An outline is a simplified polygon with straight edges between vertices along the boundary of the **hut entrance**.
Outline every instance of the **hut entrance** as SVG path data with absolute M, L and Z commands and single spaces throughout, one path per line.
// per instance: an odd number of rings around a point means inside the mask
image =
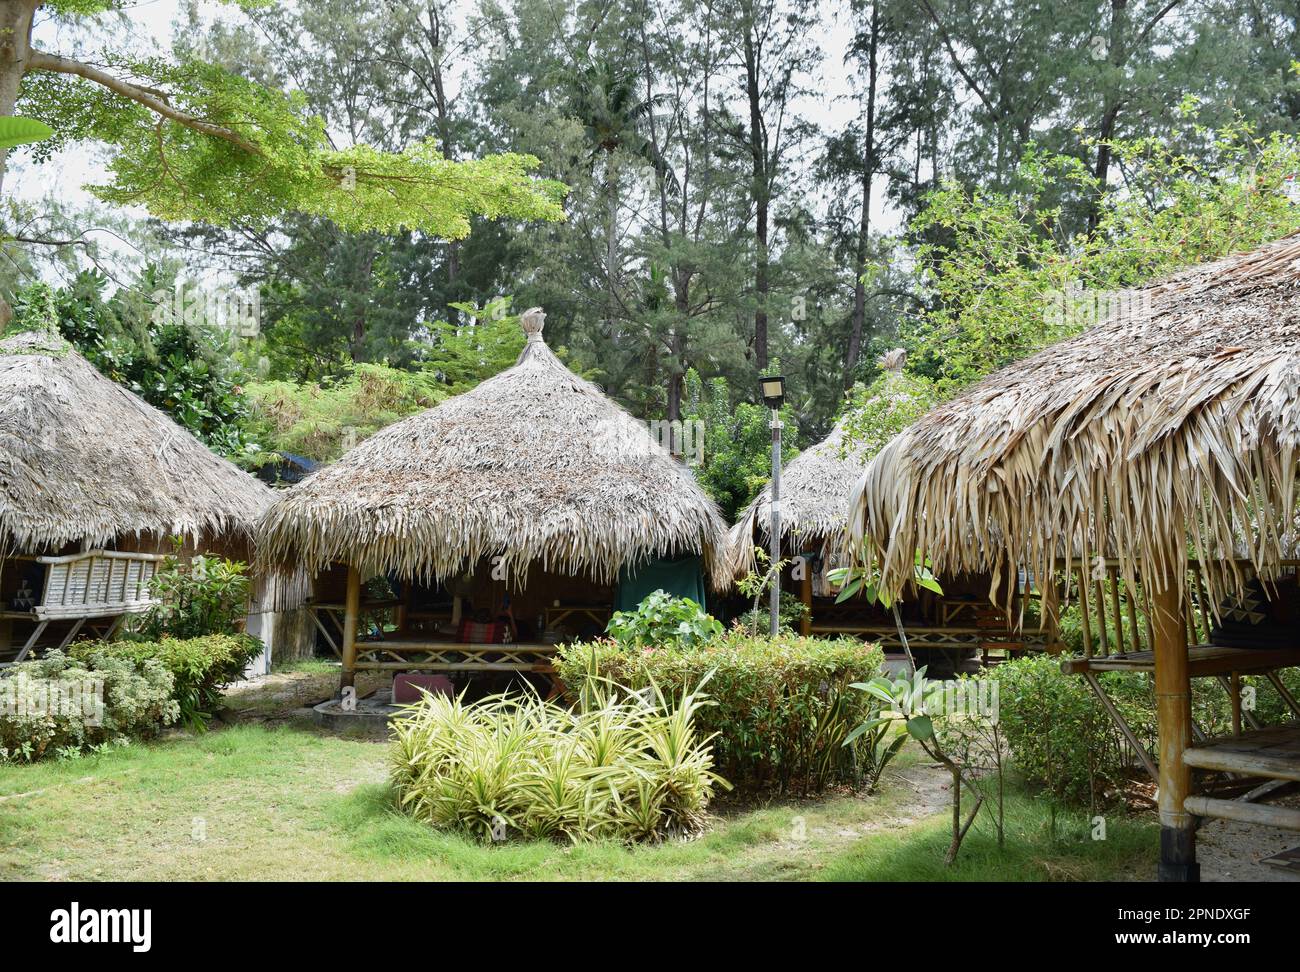
M 422 672 L 446 675 L 457 690 L 476 678 L 475 689 L 504 687 L 519 676 L 549 694 L 558 691 L 552 661 L 560 643 L 602 636 L 613 612 L 646 583 L 662 582 L 664 569 L 673 577 L 688 575 L 693 590 L 703 586 L 698 557 L 689 564 L 674 560 L 661 570 L 625 572 L 618 585 L 601 584 L 586 576 L 549 570 L 534 562 L 521 580 L 502 578 L 491 559 L 482 559 L 474 569 L 446 582 L 408 583 L 399 578 L 379 576 L 362 580 L 360 573 L 341 564 L 318 576 L 311 608 L 327 644 L 336 651 L 343 664 L 342 685 L 353 685 L 357 671 Z

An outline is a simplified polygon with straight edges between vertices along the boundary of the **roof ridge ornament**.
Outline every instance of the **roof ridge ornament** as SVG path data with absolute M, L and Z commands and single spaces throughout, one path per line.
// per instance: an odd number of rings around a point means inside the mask
M 907 352 L 905 348 L 895 348 L 880 355 L 877 362 L 879 366 L 888 371 L 896 373 L 901 373 L 905 367 Z
M 520 323 L 529 344 L 538 343 L 544 343 L 542 335 L 546 315 L 541 307 L 534 307 L 527 310 L 521 315 Z

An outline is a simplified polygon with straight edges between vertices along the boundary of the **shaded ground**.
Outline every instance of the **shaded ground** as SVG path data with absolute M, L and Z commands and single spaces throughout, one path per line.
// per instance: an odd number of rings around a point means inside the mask
M 1262 859 L 1300 844 L 1300 833 L 1225 820 L 1208 820 L 1201 826 L 1197 838 L 1197 856 L 1200 863 L 1203 881 L 1300 882 L 1300 874 L 1259 863 Z M 1293 795 L 1270 802 L 1276 805 L 1300 808 L 1300 795 Z

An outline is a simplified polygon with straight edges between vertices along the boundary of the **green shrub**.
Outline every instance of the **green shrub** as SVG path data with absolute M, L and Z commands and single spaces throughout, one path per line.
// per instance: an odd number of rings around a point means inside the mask
M 693 720 L 701 705 L 700 697 L 689 694 L 674 706 L 655 693 L 616 700 L 607 695 L 594 695 L 592 707 L 569 710 L 533 696 L 497 696 L 473 705 L 431 694 L 393 723 L 389 765 L 400 809 L 431 826 L 462 831 L 484 841 L 516 837 L 564 839 L 575 843 L 603 838 L 648 842 L 699 831 L 716 785 L 726 785 L 714 772 L 709 740 L 700 736 Z
M 172 696 L 178 704 L 181 723 L 192 729 L 202 729 L 210 715 L 221 703 L 223 686 L 242 678 L 245 667 L 262 649 L 261 643 L 249 635 L 209 635 L 202 637 L 183 639 L 164 638 L 156 641 L 76 642 L 69 648 L 72 657 L 80 660 L 101 657 L 125 659 L 141 667 L 153 661 L 165 668 L 173 678 Z
M 688 598 L 672 596 L 661 590 L 656 590 L 645 597 L 635 610 L 615 612 L 606 630 L 614 640 L 630 647 L 655 647 L 676 646 L 685 647 L 705 641 L 721 633 L 722 625 L 694 601 Z
M 127 743 L 131 738 L 147 736 L 176 721 L 180 710 L 172 698 L 173 676 L 161 663 L 149 659 L 141 664 L 96 652 L 74 659 L 55 649 L 40 659 L 16 664 L 0 674 L 0 762 L 29 762 L 51 756 L 71 756 L 89 749 Z
M 798 596 L 787 591 L 781 591 L 779 598 L 778 617 L 779 626 L 782 631 L 792 633 L 798 631 L 803 620 L 809 609 Z M 733 626 L 739 626 L 751 632 L 764 633 L 770 631 L 770 601 L 765 598 L 757 608 L 752 608 L 734 619 Z
M 232 635 L 241 630 L 247 613 L 250 587 L 246 564 L 198 554 L 187 560 L 179 556 L 180 539 L 175 538 L 176 554 L 167 557 L 150 580 L 150 594 L 159 601 L 143 615 L 134 627 L 134 634 L 149 642 L 166 637 L 185 639 L 213 635 Z
M 605 640 L 561 647 L 556 667 L 573 698 L 612 683 L 637 691 L 657 683 L 668 695 L 680 695 L 703 682 L 713 704 L 696 715 L 701 732 L 715 737 L 714 750 L 720 771 L 737 787 L 819 790 L 832 782 L 859 783 L 865 772 L 858 743 L 841 745 L 852 728 L 865 720 L 870 701 L 864 694 L 847 690 L 850 683 L 871 678 L 879 672 L 883 656 L 879 649 L 853 639 L 824 640 L 784 634 L 775 639 L 749 636 L 743 629 L 732 629 L 711 641 L 684 648 L 636 648 Z
M 985 674 L 999 680 L 1000 725 L 1014 761 L 1030 782 L 1042 786 L 1063 803 L 1093 805 L 1115 800 L 1126 781 L 1141 771 L 1125 739 L 1081 676 L 1061 673 L 1062 656 L 1032 655 L 1006 663 Z M 1151 676 L 1143 672 L 1110 672 L 1098 674 L 1099 682 L 1146 751 L 1158 753 L 1158 733 Z M 1223 735 L 1231 730 L 1231 704 L 1228 694 L 1212 679 L 1192 679 L 1192 717 L 1208 735 Z M 1283 701 L 1264 678 L 1247 677 L 1242 682 L 1256 687 L 1255 717 L 1264 725 L 1275 725 L 1291 717 Z M 1293 693 L 1300 687 L 1300 671 L 1290 668 L 1280 674 Z

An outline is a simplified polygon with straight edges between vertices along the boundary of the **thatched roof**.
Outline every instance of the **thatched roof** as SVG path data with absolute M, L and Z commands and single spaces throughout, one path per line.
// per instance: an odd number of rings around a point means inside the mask
M 861 441 L 846 442 L 847 416 L 839 420 L 826 438 L 797 455 L 782 472 L 780 508 L 782 541 L 838 546 L 848 522 L 850 496 L 870 457 L 867 444 Z M 728 565 L 731 576 L 739 578 L 756 569 L 754 549 L 756 543 L 768 545 L 771 519 L 771 486 L 769 482 L 750 503 L 728 535 Z M 907 358 L 904 349 L 896 349 L 881 355 L 879 363 L 889 376 L 901 376 Z
M 782 541 L 813 544 L 838 539 L 847 524 L 850 493 L 866 466 L 861 447 L 845 445 L 845 427 L 841 419 L 827 438 L 803 451 L 782 471 L 780 508 Z M 728 553 L 729 571 L 733 577 L 741 577 L 755 568 L 754 543 L 767 544 L 771 519 L 771 487 L 768 483 L 751 502 L 728 535 Z
M 611 583 L 624 565 L 636 566 L 658 555 L 701 553 L 715 582 L 722 580 L 724 521 L 685 467 L 654 441 L 647 428 L 586 381 L 571 373 L 541 340 L 542 312 L 534 308 L 522 317 L 529 339 L 516 364 L 467 392 L 388 427 L 284 493 L 264 516 L 259 529 L 259 552 L 278 565 L 301 563 L 313 573 L 334 562 L 350 562 L 366 573 L 397 572 L 400 576 L 444 579 L 461 574 L 484 557 L 501 556 L 500 567 L 521 583 L 531 562 L 558 572 L 589 574 L 602 583 Z
M 1139 570 L 1156 589 L 1171 575 L 1181 587 L 1188 552 L 1204 561 L 1224 561 L 1242 548 L 1257 569 L 1271 574 L 1291 544 L 1297 508 L 1297 449 L 1300 433 L 1300 235 L 1191 270 L 1131 295 L 1112 319 L 999 372 L 934 410 L 896 438 L 873 460 L 854 492 L 852 525 L 882 559 L 884 587 L 897 591 L 910 579 L 915 551 L 930 556 L 935 572 L 1029 567 L 1041 576 L 1063 551 L 1120 557 L 1127 577 Z M 1241 573 L 1227 567 L 1209 578 L 1223 589 L 1240 586 Z
M 217 536 L 250 535 L 257 516 L 271 503 L 272 491 L 210 450 L 163 413 L 101 374 L 62 338 L 44 333 L 21 333 L 0 341 L 0 544 L 12 550 L 29 550 L 82 541 L 94 546 L 125 535 L 185 535 L 197 543 Z

